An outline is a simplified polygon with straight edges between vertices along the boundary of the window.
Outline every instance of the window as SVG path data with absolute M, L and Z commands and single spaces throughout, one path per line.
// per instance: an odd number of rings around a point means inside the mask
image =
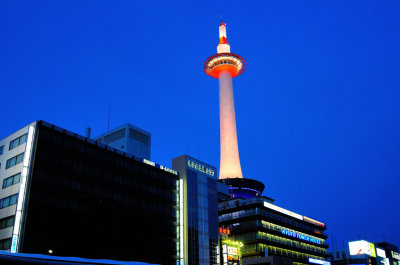
M 0 146 L 0 155 L 3 154 L 4 150 L 4 145 Z
M 17 203 L 18 195 L 19 194 L 15 194 L 4 198 L 0 200 L 0 209 L 3 208 L 10 206 L 11 206 Z
M 14 222 L 15 216 L 11 216 L 6 218 L 0 219 L 0 229 L 2 229 L 13 226 L 14 224 Z
M 25 134 L 11 141 L 9 146 L 9 150 L 11 150 L 16 147 L 26 142 L 27 136 L 27 134 Z
M 6 166 L 6 170 L 7 169 L 16 165 L 17 164 L 21 163 L 23 160 L 24 153 L 22 153 L 12 158 L 7 160 Z
M 0 250 L 9 250 L 11 246 L 11 238 L 6 239 L 0 240 Z
M 3 189 L 18 183 L 20 182 L 20 179 L 21 173 L 17 173 L 19 174 L 14 175 L 3 180 L 3 184 L 2 187 Z

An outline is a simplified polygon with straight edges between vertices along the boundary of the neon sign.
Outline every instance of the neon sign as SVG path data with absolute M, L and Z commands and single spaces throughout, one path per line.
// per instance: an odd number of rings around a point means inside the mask
M 314 243 L 321 244 L 321 241 L 318 239 L 313 238 L 305 235 L 299 234 L 295 232 L 290 231 L 285 229 L 282 229 L 282 234 L 286 235 L 303 240 L 308 241 Z
M 177 171 L 161 165 L 157 164 L 156 163 L 146 159 L 142 159 L 142 162 L 146 164 L 157 168 L 173 174 L 176 175 L 178 175 L 178 172 Z
M 230 247 L 228 245 L 228 255 L 239 255 L 239 250 L 238 248 Z
M 229 228 L 225 228 L 219 227 L 219 233 L 223 234 L 230 235 L 230 231 L 231 232 Z

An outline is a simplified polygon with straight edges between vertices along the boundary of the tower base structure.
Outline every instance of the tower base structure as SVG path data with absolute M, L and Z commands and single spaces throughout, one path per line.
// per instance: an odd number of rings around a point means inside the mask
M 224 179 L 217 180 L 229 187 L 229 195 L 233 198 L 240 198 L 249 199 L 257 197 L 260 197 L 265 188 L 265 185 L 261 182 L 253 179 L 245 178 L 228 178 Z

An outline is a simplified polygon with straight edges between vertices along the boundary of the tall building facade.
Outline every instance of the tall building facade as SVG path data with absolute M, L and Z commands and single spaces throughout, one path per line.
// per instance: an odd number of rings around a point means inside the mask
M 243 260 L 268 256 L 279 256 L 288 258 L 292 260 L 294 265 L 311 264 L 310 259 L 324 262 L 329 256 L 326 250 L 329 247 L 326 241 L 327 236 L 324 232 L 327 227 L 322 223 L 317 221 L 285 209 L 274 204 L 272 199 L 265 197 L 256 197 L 251 199 L 236 198 L 223 202 L 219 202 L 219 225 L 225 228 L 229 228 L 233 239 L 243 243 L 244 245 L 242 250 Z
M 211 265 L 217 263 L 218 240 L 218 215 L 217 192 L 217 172 L 216 168 L 187 155 L 183 155 L 173 159 L 172 164 L 173 169 L 177 171 L 184 184 L 184 202 L 187 202 L 184 206 L 185 228 L 184 226 L 185 233 L 184 234 L 186 264 L 193 265 Z
M 93 138 L 95 141 L 122 151 L 135 156 L 151 160 L 151 134 L 148 132 L 128 123 Z
M 180 181 L 177 172 L 145 159 L 134 156 L 42 121 L 38 121 L 31 124 L 0 141 L 0 146 L 4 146 L 1 158 L 0 180 L 3 186 L 0 192 L 0 235 L 1 249 L 19 253 L 53 254 L 59 256 L 75 256 L 79 257 L 137 261 L 159 264 L 176 264 L 180 257 L 180 231 L 181 201 Z

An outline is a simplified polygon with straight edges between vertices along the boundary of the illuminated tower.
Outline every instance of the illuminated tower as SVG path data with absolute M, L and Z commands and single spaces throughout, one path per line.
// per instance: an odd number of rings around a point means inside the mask
M 238 55 L 234 54 L 230 52 L 230 46 L 227 42 L 226 28 L 226 24 L 222 22 L 219 27 L 219 37 L 220 41 L 217 47 L 217 54 L 210 57 L 206 60 L 203 66 L 204 71 L 210 76 L 219 79 L 220 134 L 220 164 L 219 179 L 243 178 L 240 162 L 238 148 L 236 124 L 233 93 L 232 78 L 236 77 L 243 73 L 246 67 L 246 63 L 244 59 Z

